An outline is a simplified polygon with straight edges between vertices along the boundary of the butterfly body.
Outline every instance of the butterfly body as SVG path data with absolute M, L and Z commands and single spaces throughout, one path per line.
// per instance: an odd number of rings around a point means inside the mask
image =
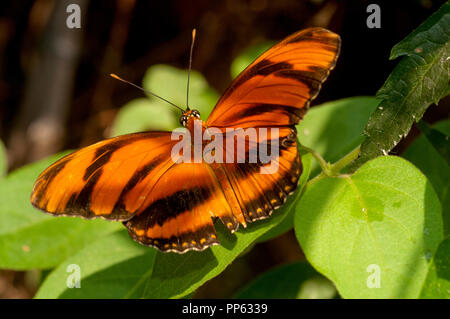
M 34 186 L 30 201 L 35 207 L 57 216 L 78 216 L 122 221 L 133 239 L 145 245 L 156 247 L 161 250 L 181 253 L 191 250 L 201 250 L 219 243 L 213 221 L 219 218 L 231 232 L 254 221 L 266 218 L 285 202 L 286 198 L 295 191 L 302 168 L 298 150 L 295 126 L 303 117 L 310 102 L 317 94 L 323 81 L 335 64 L 340 48 L 340 36 L 321 28 L 312 28 L 295 33 L 264 53 L 236 78 L 221 98 L 206 121 L 201 121 L 199 111 L 186 109 L 179 121 L 193 137 L 189 140 L 193 150 L 188 156 L 174 151 L 180 141 L 170 132 L 146 132 L 125 135 L 105 140 L 72 153 L 61 159 L 41 173 Z M 275 150 L 275 155 L 262 157 L 268 149 Z M 245 136 L 240 140 L 236 133 Z M 196 157 L 196 149 L 201 155 Z

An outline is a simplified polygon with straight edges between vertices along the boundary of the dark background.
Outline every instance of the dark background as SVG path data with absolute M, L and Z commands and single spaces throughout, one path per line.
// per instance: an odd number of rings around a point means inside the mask
M 398 61 L 389 61 L 390 49 L 440 7 L 446 1 L 422 0 L 369 1 L 345 0 L 221 0 L 174 1 L 92 0 L 46 0 L 22 1 L 0 1 L 0 139 L 6 144 L 10 170 L 61 150 L 88 145 L 103 138 L 117 111 L 127 101 L 142 95 L 140 91 L 109 78 L 108 73 L 116 73 L 135 83 L 140 83 L 145 71 L 153 64 L 165 63 L 185 69 L 188 64 L 191 30 L 197 27 L 197 39 L 192 68 L 203 74 L 214 88 L 222 93 L 230 82 L 230 63 L 248 46 L 267 40 L 278 41 L 296 31 L 311 26 L 323 26 L 341 35 L 342 51 L 335 70 L 331 74 L 313 105 L 326 101 L 358 95 L 374 95 Z M 276 265 L 305 258 L 291 232 L 276 239 L 258 245 L 244 257 L 238 259 L 222 274 L 197 290 L 196 297 L 228 297 L 237 289 L 260 273 Z M 29 273 L 4 271 L 0 275 L 0 298 L 31 297 L 36 287 Z M 81 29 L 65 28 L 66 8 L 69 3 L 79 3 L 83 13 Z M 437 106 L 430 106 L 424 117 L 427 122 L 432 123 L 449 115 L 449 101 L 448 97 Z M 381 6 L 381 29 L 368 29 L 366 8 L 371 2 Z M 414 127 L 411 134 L 392 151 L 399 154 L 418 133 Z

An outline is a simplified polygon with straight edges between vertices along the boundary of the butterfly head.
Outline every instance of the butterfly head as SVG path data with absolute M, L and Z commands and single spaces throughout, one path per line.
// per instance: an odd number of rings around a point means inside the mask
M 189 120 L 190 121 L 197 119 L 200 119 L 200 113 L 198 110 L 192 109 L 193 110 L 188 110 L 184 112 L 180 118 L 180 124 L 184 127 L 188 127 Z

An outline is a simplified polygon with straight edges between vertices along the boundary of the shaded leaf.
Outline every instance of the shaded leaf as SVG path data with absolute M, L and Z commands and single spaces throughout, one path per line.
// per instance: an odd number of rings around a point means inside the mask
M 444 299 L 450 299 L 450 238 L 446 238 L 440 245 L 431 263 L 423 288 L 421 292 L 421 298 Z
M 392 49 L 391 59 L 404 56 L 377 93 L 377 97 L 382 100 L 379 106 L 372 115 L 365 129 L 366 138 L 361 147 L 361 154 L 351 167 L 354 170 L 368 160 L 380 155 L 385 155 L 400 141 L 402 137 L 407 135 L 414 121 L 418 121 L 429 106 L 447 95 L 449 91 L 450 47 L 450 3 L 447 2 L 425 22 Z
M 441 210 L 439 201 L 431 185 L 418 169 L 404 159 L 389 156 L 377 158 L 365 164 L 353 175 L 318 180 L 307 187 L 305 193 L 297 204 L 295 220 L 296 235 L 309 262 L 321 273 L 333 281 L 342 297 L 347 298 L 418 298 L 431 259 L 443 237 Z M 377 273 L 380 285 L 377 289 Z
M 128 232 L 124 229 L 108 235 L 94 242 L 66 260 L 46 278 L 35 297 L 36 298 L 139 298 L 144 294 L 151 276 L 156 252 L 129 239 Z M 80 288 L 68 288 L 67 283 L 73 273 L 68 265 L 76 265 L 80 271 Z
M 290 264 L 279 266 L 264 273 L 252 281 L 238 292 L 234 297 L 236 298 L 257 299 L 269 298 L 274 299 L 327 299 L 332 298 L 336 295 L 336 290 L 330 281 L 324 278 L 319 274 L 306 262 L 298 262 Z
M 421 131 L 436 150 L 443 158 L 447 163 L 450 166 L 450 143 L 449 136 L 437 130 L 431 128 L 425 121 L 421 120 L 418 125 Z
M 403 55 L 411 55 L 413 51 L 420 47 L 430 40 L 437 42 L 448 41 L 448 33 L 449 29 L 444 27 L 448 26 L 450 9 L 450 2 L 447 1 L 444 5 L 404 39 L 392 48 L 390 59 L 394 59 Z M 441 35 L 447 32 L 447 38 L 441 38 Z
M 450 167 L 443 158 L 436 150 L 425 136 L 421 135 L 412 143 L 404 153 L 403 157 L 410 161 L 425 174 L 432 185 L 441 202 L 444 227 L 444 234 L 449 235 L 450 233 Z M 450 136 L 450 120 L 437 122 L 432 128 Z

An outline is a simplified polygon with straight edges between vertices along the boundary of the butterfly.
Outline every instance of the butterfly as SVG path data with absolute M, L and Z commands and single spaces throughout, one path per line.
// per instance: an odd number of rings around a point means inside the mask
M 56 216 L 78 216 L 89 219 L 98 218 L 123 222 L 132 238 L 142 244 L 155 247 L 164 252 L 170 251 L 181 253 L 191 250 L 202 250 L 219 243 L 213 222 L 219 218 L 232 233 L 240 226 L 269 217 L 273 211 L 283 205 L 287 197 L 295 191 L 302 169 L 295 126 L 304 116 L 312 99 L 316 97 L 323 83 L 335 65 L 340 49 L 340 36 L 323 28 L 309 28 L 293 34 L 264 52 L 239 75 L 221 97 L 205 122 L 200 122 L 203 129 L 212 127 L 222 131 L 231 128 L 261 130 L 265 128 L 278 128 L 277 136 L 250 137 L 246 140 L 244 156 L 262 143 L 279 145 L 279 151 L 275 159 L 278 169 L 272 173 L 267 173 L 267 163 L 234 162 L 181 162 L 173 159 L 171 152 L 178 141 L 171 138 L 171 132 L 156 131 L 128 134 L 104 140 L 76 151 L 62 158 L 42 172 L 35 182 L 31 197 L 32 206 Z M 198 110 L 186 108 L 181 115 L 180 122 L 188 131 L 192 130 L 194 121 L 201 119 Z

